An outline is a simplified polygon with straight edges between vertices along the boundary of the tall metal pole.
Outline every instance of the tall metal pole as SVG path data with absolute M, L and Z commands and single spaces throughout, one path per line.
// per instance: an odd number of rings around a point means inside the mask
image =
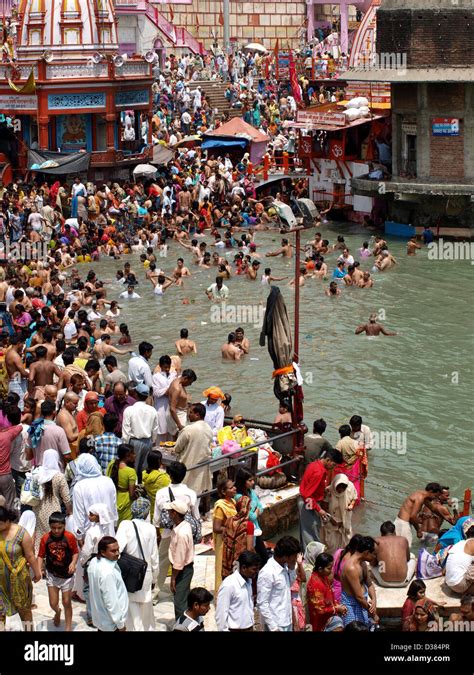
M 223 0 L 223 7 L 224 27 L 223 25 L 224 31 L 224 51 L 227 56 L 230 51 L 230 0 Z
M 295 247 L 295 297 L 294 320 L 294 361 L 299 364 L 299 323 L 300 301 L 300 244 L 301 240 L 300 235 L 300 229 L 296 228 Z

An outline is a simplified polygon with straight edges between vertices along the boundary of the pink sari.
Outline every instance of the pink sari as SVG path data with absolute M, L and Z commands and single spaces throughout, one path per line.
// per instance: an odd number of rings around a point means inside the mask
M 350 466 L 345 464 L 338 466 L 336 466 L 333 472 L 333 477 L 338 474 L 344 473 L 353 484 L 356 489 L 357 495 L 357 500 L 354 506 L 356 506 L 360 503 L 361 493 L 361 481 L 367 477 L 367 470 L 368 466 L 367 459 L 367 454 L 365 448 L 360 448 L 356 461 Z

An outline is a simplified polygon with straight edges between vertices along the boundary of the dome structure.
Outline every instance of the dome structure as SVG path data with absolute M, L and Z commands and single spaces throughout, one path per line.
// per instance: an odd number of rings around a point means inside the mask
M 18 55 L 21 60 L 36 59 L 46 50 L 53 52 L 55 60 L 79 59 L 83 56 L 89 56 L 95 52 L 106 53 L 116 52 L 118 47 L 117 24 L 113 0 L 20 0 L 18 7 Z

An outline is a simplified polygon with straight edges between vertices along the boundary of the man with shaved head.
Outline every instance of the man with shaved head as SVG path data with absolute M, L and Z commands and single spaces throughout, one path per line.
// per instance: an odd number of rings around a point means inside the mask
M 67 391 L 64 396 L 62 408 L 57 415 L 56 420 L 56 424 L 64 429 L 71 449 L 72 454 L 76 454 L 78 434 L 78 427 L 75 419 L 75 415 L 79 401 L 79 396 L 73 391 Z

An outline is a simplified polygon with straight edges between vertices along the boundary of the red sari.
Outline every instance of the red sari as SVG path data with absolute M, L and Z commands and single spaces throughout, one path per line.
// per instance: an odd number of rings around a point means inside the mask
M 306 592 L 310 621 L 313 632 L 322 632 L 330 618 L 336 614 L 335 609 L 335 599 L 331 583 L 327 577 L 323 577 L 318 572 L 313 572 L 308 582 Z

